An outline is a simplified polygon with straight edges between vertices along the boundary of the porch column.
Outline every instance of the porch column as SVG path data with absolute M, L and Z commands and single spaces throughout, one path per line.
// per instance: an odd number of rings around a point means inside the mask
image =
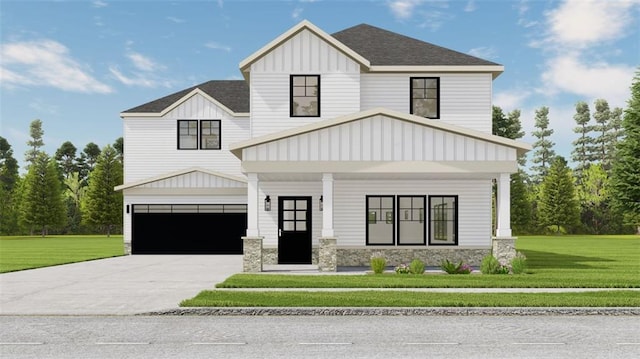
M 258 188 L 259 182 L 257 173 L 248 173 L 247 176 L 248 180 L 247 193 L 247 230 L 246 237 L 257 237 L 261 234 L 259 232 L 258 215 L 259 207 Z
M 257 173 L 247 173 L 248 180 L 247 191 L 247 232 L 245 237 L 243 237 L 243 272 L 261 272 L 263 268 L 263 264 L 262 257 L 263 237 L 260 237 L 258 216 L 259 212 L 259 182 Z
M 497 184 L 497 222 L 496 237 L 512 237 L 512 232 L 510 224 L 510 173 L 501 173 L 498 179 Z
M 492 241 L 492 254 L 502 265 L 509 266 L 511 261 L 516 255 L 515 242 L 516 238 L 512 236 L 512 232 L 510 222 L 510 173 L 501 173 L 497 181 L 497 223 L 496 236 Z
M 323 188 L 323 218 L 322 237 L 334 237 L 333 218 L 333 182 L 334 182 L 332 173 L 324 173 L 322 178 Z

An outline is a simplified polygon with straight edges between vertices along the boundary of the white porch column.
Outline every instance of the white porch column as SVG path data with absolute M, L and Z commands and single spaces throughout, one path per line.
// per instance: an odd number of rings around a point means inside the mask
M 497 181 L 497 222 L 496 237 L 512 237 L 512 232 L 510 222 L 510 173 L 501 173 Z
M 333 183 L 334 181 L 332 173 L 324 173 L 322 178 L 323 188 L 323 223 L 321 237 L 334 237 L 333 214 Z
M 259 229 L 258 214 L 259 209 L 258 186 L 259 186 L 258 175 L 257 173 L 248 173 L 247 176 L 248 180 L 247 193 L 247 230 L 246 237 L 260 237 Z

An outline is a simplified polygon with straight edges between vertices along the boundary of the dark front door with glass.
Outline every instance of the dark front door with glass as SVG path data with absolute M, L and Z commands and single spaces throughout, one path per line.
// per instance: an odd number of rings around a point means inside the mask
M 278 223 L 279 227 L 278 234 L 278 263 L 283 264 L 311 264 L 311 251 L 312 247 L 311 226 L 311 197 L 278 197 Z

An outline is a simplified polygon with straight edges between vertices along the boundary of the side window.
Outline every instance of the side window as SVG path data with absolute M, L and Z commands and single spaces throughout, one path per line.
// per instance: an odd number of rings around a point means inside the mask
M 290 75 L 290 117 L 320 117 L 320 75 Z
M 425 203 L 425 196 L 404 196 L 400 195 L 398 198 L 398 245 L 424 245 L 426 236 Z
M 201 120 L 200 123 L 200 149 L 213 149 L 217 150 L 221 149 L 221 120 Z
M 178 120 L 178 142 L 177 149 L 198 149 L 198 120 Z
M 366 245 L 395 245 L 395 219 L 394 196 L 366 196 L 366 218 L 367 222 L 366 233 Z
M 436 77 L 410 77 L 410 113 L 415 115 L 433 119 L 438 119 L 440 116 L 440 78 Z
M 458 196 L 429 196 L 429 208 L 430 212 L 429 229 L 430 232 L 429 239 L 429 245 L 457 245 L 458 219 Z

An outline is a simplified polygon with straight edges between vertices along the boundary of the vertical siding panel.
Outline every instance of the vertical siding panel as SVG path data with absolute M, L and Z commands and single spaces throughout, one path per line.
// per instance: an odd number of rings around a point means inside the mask
M 350 130 L 350 141 L 351 146 L 350 153 L 350 160 L 355 161 L 361 161 L 362 159 L 363 145 L 361 141 L 362 129 L 362 122 L 352 122 L 349 124 Z

